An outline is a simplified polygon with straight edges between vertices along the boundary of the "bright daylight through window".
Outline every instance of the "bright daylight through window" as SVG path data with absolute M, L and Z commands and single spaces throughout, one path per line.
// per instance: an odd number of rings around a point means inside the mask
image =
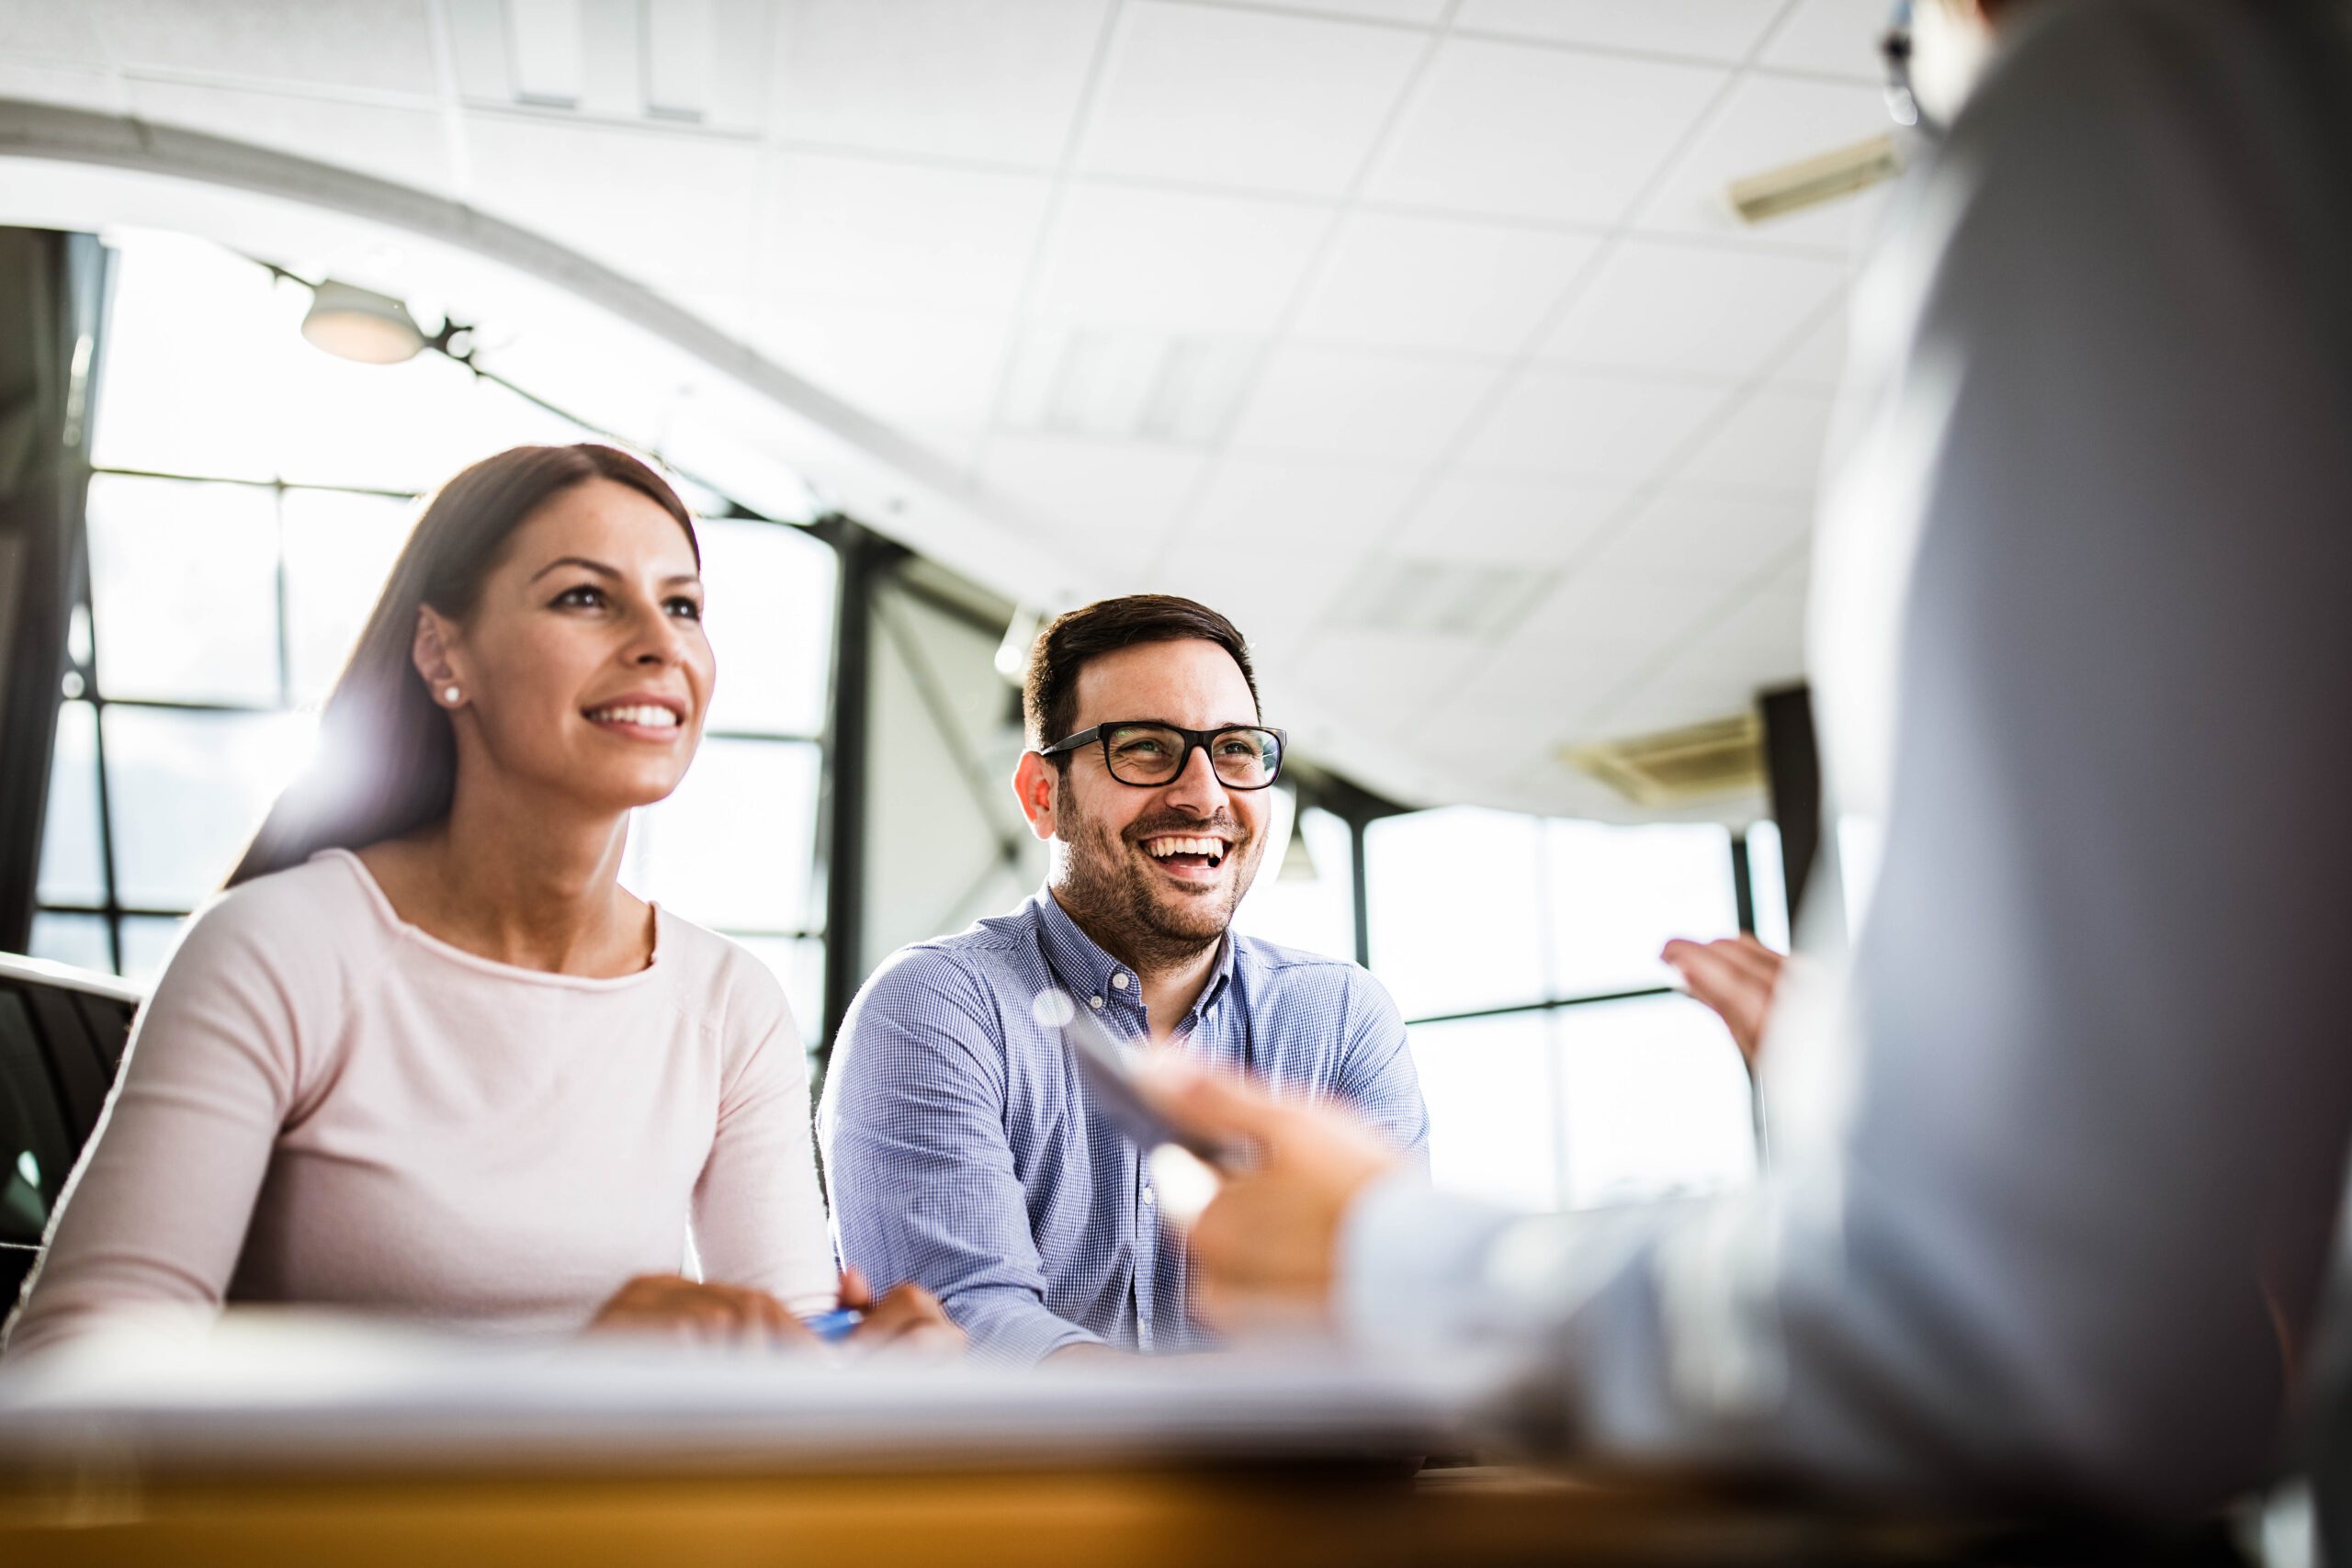
M 93 429 L 96 468 L 88 500 L 89 603 L 76 612 L 46 822 L 33 946 L 37 955 L 152 981 L 187 913 L 219 886 L 273 797 L 306 763 L 323 700 L 427 490 L 471 461 L 518 444 L 598 438 L 437 353 L 385 367 L 332 359 L 297 335 L 311 290 L 216 247 L 178 237 L 137 235 L 119 241 Z M 796 526 L 724 516 L 724 499 L 682 483 L 698 524 L 709 586 L 707 627 L 721 670 L 701 753 L 680 792 L 634 822 L 624 876 L 632 888 L 741 942 L 780 974 L 806 1033 L 822 1021 L 822 907 L 812 891 L 836 571 L 832 549 Z M 563 387 L 531 388 L 560 405 Z

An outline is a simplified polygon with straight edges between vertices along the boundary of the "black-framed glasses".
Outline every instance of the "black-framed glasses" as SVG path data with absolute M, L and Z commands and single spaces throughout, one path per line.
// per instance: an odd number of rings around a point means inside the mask
M 1253 790 L 1270 786 L 1278 776 L 1287 739 L 1284 730 L 1261 726 L 1234 726 L 1201 731 L 1150 719 L 1102 723 L 1039 749 L 1039 755 L 1049 758 L 1072 752 L 1091 743 L 1100 743 L 1107 770 L 1115 781 L 1138 787 L 1159 787 L 1171 784 L 1182 774 L 1195 749 L 1205 750 L 1218 781 L 1228 789 Z

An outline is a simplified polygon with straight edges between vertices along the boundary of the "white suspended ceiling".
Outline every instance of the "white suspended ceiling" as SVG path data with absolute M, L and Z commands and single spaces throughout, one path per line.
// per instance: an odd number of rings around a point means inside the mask
M 1721 200 L 1729 179 L 1880 132 L 1873 0 L 0 0 L 0 93 L 233 137 L 432 192 L 562 242 L 646 286 L 926 448 L 954 473 L 1009 500 L 956 555 L 1015 599 L 1152 588 L 1193 593 L 1229 612 L 1260 647 L 1272 711 L 1320 755 L 1396 794 L 1593 815 L 1623 809 L 1555 761 L 1558 746 L 1717 716 L 1798 674 L 1811 501 L 1841 355 L 1845 279 L 1877 204 L 1870 197 L 1745 228 Z M 578 347 L 520 339 L 500 367 L 561 401 Z

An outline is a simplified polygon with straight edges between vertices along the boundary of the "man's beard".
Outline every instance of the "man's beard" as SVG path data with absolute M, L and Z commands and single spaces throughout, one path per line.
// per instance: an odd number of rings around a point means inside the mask
M 1063 869 L 1053 892 L 1065 909 L 1105 951 L 1147 973 L 1178 967 L 1222 940 L 1250 879 L 1248 855 L 1254 851 L 1254 839 L 1222 811 L 1205 820 L 1163 817 L 1142 818 L 1123 838 L 1071 807 L 1073 793 L 1064 788 L 1059 814 L 1064 824 Z M 1129 851 L 1145 839 L 1164 834 L 1217 834 L 1230 840 L 1227 861 L 1233 873 L 1225 887 L 1196 897 L 1170 897 L 1153 885 L 1152 874 Z

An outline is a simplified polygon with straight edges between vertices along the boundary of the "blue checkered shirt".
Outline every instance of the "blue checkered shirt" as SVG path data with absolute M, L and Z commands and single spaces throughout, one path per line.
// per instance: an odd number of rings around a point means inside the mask
M 841 1254 L 880 1285 L 911 1279 L 935 1292 L 983 1357 L 1026 1363 L 1071 1344 L 1095 1342 L 1148 1351 L 1200 1348 L 1210 1338 L 1187 1310 L 1185 1251 L 1159 1219 L 1149 1169 L 1134 1145 L 1091 1106 L 1060 1033 L 1033 1018 L 1033 998 L 1055 987 L 1098 1011 L 1115 1035 L 1136 1044 L 1149 1038 L 1136 976 L 1089 938 L 1044 890 L 1012 913 L 899 952 L 867 980 L 846 1016 L 831 1063 L 819 1118 Z M 1422 1159 L 1429 1122 L 1400 1016 L 1384 987 L 1357 965 L 1229 933 L 1213 976 L 1176 1031 L 1182 1047 L 1210 1062 L 1249 1070 L 1288 1095 L 1345 1102 Z

